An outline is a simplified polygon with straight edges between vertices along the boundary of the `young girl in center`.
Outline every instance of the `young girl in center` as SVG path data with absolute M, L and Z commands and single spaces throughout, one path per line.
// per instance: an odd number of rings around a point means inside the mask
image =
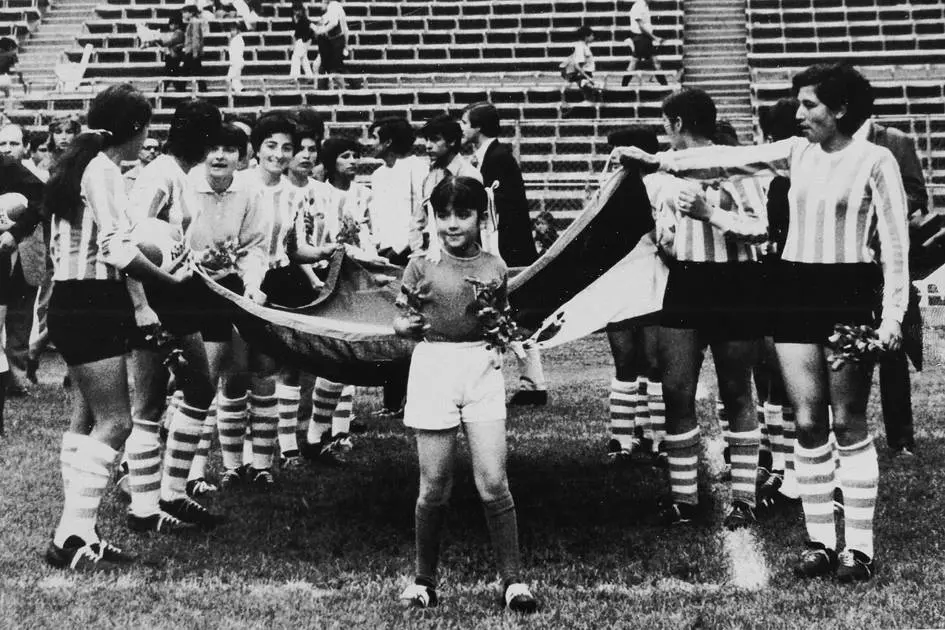
M 485 283 L 499 282 L 498 302 L 506 302 L 507 268 L 501 259 L 482 250 L 477 240 L 488 202 L 483 184 L 471 178 L 447 176 L 431 193 L 430 201 L 436 221 L 436 231 L 441 244 L 442 259 L 435 263 L 424 257 L 411 258 L 402 279 L 405 289 L 421 297 L 422 305 L 418 312 L 397 317 L 393 326 L 399 335 L 423 339 L 412 354 L 404 422 L 416 432 L 420 473 L 419 495 L 415 507 L 416 549 L 416 580 L 399 597 L 406 605 L 423 608 L 435 606 L 438 600 L 435 589 L 440 535 L 452 487 L 458 428 L 463 425 L 467 436 L 476 486 L 484 507 L 492 545 L 503 584 L 503 604 L 511 610 L 526 613 L 536 611 L 537 603 L 526 585 L 522 583 L 516 513 L 506 474 L 505 386 L 501 370 L 497 368 L 496 351 L 487 345 L 480 325 L 473 287 L 466 279 L 473 277 Z

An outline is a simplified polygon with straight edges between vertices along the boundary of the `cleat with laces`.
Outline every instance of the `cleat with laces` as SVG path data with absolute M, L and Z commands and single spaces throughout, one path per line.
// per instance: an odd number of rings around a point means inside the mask
M 251 469 L 252 475 L 251 482 L 255 488 L 264 491 L 269 491 L 275 486 L 275 479 L 273 474 L 270 469 Z
M 244 480 L 242 475 L 240 469 L 227 469 L 222 473 L 220 480 L 220 487 L 224 490 L 231 490 L 243 485 Z
M 57 546 L 54 542 L 51 542 L 45 554 L 45 560 L 51 566 L 62 569 L 67 569 L 78 572 L 112 571 L 120 567 L 118 563 L 107 560 L 103 556 L 101 543 L 88 543 L 77 535 L 71 535 L 65 541 L 62 547 Z
M 744 502 L 740 501 L 734 501 L 731 510 L 724 520 L 724 526 L 730 531 L 749 527 L 757 522 L 754 510 L 751 506 Z
M 189 480 L 186 485 L 186 491 L 188 496 L 195 498 L 216 492 L 219 490 L 218 486 L 212 483 L 208 482 L 205 478 L 201 477 L 193 480 Z
M 356 434 L 362 434 L 368 432 L 368 427 L 365 423 L 358 420 L 352 419 L 350 423 L 349 429 L 351 433 Z
M 695 520 L 698 506 L 684 503 L 671 503 L 660 512 L 660 519 L 663 524 L 669 526 L 673 526 L 687 524 Z
M 130 530 L 141 533 L 146 532 L 150 532 L 171 534 L 195 529 L 197 525 L 185 522 L 161 510 L 156 513 L 148 516 L 141 517 L 131 513 L 127 514 L 127 522 Z
M 104 540 L 100 540 L 99 544 L 101 559 L 105 561 L 116 564 L 130 564 L 138 561 L 138 556 L 129 552 L 124 551 L 118 547 Z
M 302 465 L 302 459 L 298 452 L 299 451 L 293 451 L 296 455 L 291 455 L 283 454 L 280 458 L 279 468 L 283 471 L 291 471 L 300 469 Z
M 159 503 L 161 510 L 174 517 L 186 523 L 190 523 L 204 530 L 211 530 L 223 522 L 223 518 L 219 515 L 213 514 L 204 507 L 187 496 L 168 501 L 162 500 Z
M 607 458 L 612 463 L 618 464 L 631 463 L 633 448 L 626 448 L 616 439 L 611 439 L 607 445 Z
M 839 556 L 839 566 L 836 573 L 838 580 L 843 583 L 849 583 L 861 581 L 867 581 L 871 579 L 875 573 L 875 565 L 874 560 L 858 550 L 845 549 Z
M 434 589 L 425 585 L 417 584 L 411 584 L 403 591 L 399 597 L 400 604 L 407 608 L 420 608 L 424 609 L 438 606 L 438 598 Z
M 837 569 L 838 557 L 835 551 L 826 547 L 823 543 L 807 542 L 807 548 L 802 554 L 800 558 L 794 566 L 794 572 L 797 577 L 808 578 L 816 578 L 832 575 Z
M 535 612 L 538 606 L 537 601 L 531 593 L 527 586 L 521 583 L 511 583 L 506 589 L 504 595 L 504 605 L 511 611 L 524 614 L 530 614 Z
M 353 439 L 349 433 L 340 433 L 332 437 L 333 447 L 344 453 L 350 452 L 354 447 Z

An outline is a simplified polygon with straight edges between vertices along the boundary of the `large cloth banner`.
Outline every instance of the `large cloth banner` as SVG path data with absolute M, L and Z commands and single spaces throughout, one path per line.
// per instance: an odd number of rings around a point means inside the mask
M 605 327 L 608 323 L 629 320 L 661 311 L 669 270 L 661 256 L 652 233 L 644 236 L 630 253 L 595 281 L 549 316 L 531 339 L 543 350 L 581 339 Z

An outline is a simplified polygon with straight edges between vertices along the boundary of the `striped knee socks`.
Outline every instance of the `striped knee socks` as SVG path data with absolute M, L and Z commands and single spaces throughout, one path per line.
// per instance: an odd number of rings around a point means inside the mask
M 637 404 L 638 388 L 636 381 L 625 382 L 615 379 L 611 381 L 609 400 L 609 411 L 612 439 L 617 440 L 621 449 L 629 452 L 633 451 L 634 443 L 635 412 Z
M 808 449 L 796 442 L 794 451 L 797 482 L 804 513 L 807 532 L 811 541 L 823 544 L 827 548 L 835 550 L 837 545 L 835 520 L 833 504 L 833 496 L 836 469 L 833 460 L 831 447 L 828 443 Z
M 679 435 L 667 434 L 664 443 L 668 458 L 669 473 L 672 501 L 678 504 L 698 505 L 698 457 L 700 445 L 700 429 L 696 427 L 690 431 Z
M 857 550 L 872 558 L 874 552 L 873 545 L 873 521 L 877 496 L 879 471 L 877 455 L 872 438 L 868 438 L 858 444 L 838 447 L 841 463 L 839 474 L 844 500 L 844 527 L 846 548 Z

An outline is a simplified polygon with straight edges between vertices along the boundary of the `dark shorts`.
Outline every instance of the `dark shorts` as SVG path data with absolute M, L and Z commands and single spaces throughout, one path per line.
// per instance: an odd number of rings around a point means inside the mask
M 671 265 L 659 323 L 662 327 L 697 330 L 710 341 L 726 341 L 758 339 L 764 336 L 768 321 L 767 313 L 768 307 L 764 296 L 765 268 L 761 263 L 751 262 L 727 263 L 702 263 L 677 261 Z
M 90 280 L 69 281 L 56 281 L 53 285 L 47 318 L 47 325 L 50 339 L 57 347 L 67 365 L 75 366 L 121 356 L 129 352 L 132 340 L 139 334 L 134 317 L 134 309 L 124 281 Z
M 260 288 L 267 297 L 267 302 L 275 305 L 292 308 L 306 305 L 310 303 L 317 297 L 317 293 L 312 287 L 308 278 L 298 265 L 291 265 L 283 267 L 271 269 L 267 272 Z
M 345 40 L 343 36 L 338 37 L 320 37 L 317 41 L 317 46 L 321 63 L 320 67 L 323 73 L 343 72 L 344 58 L 343 53 L 345 46 Z
M 160 283 L 151 283 L 146 286 L 146 293 L 149 305 L 157 314 L 161 322 L 162 328 L 172 335 L 184 336 L 201 332 L 204 341 L 223 342 L 230 340 L 234 317 L 234 306 L 225 299 L 217 295 L 206 286 L 200 278 L 195 277 L 181 285 L 167 285 Z M 232 274 L 216 281 L 221 285 L 232 291 L 241 295 L 244 291 L 242 282 L 237 275 Z
M 880 266 L 873 264 L 811 264 L 782 261 L 778 266 L 774 284 L 773 335 L 776 342 L 789 343 L 825 344 L 836 324 L 857 325 L 875 325 L 877 321 L 876 313 L 881 302 L 882 276 Z
M 649 36 L 645 34 L 632 34 L 630 36 L 634 46 L 633 56 L 639 60 L 648 60 L 652 58 L 655 52 L 655 48 L 653 44 L 653 39 Z

